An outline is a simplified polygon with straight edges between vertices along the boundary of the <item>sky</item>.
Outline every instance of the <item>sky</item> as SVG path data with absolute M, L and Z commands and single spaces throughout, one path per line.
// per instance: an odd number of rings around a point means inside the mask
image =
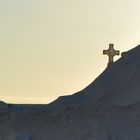
M 138 0 L 0 0 L 0 100 L 10 103 L 41 103 L 46 104 L 54 100 L 60 96 L 69 95 L 81 90 L 91 83 L 106 67 L 108 59 L 107 56 L 103 56 L 102 53 L 103 49 L 108 49 L 108 43 L 115 43 L 115 49 L 120 50 L 121 52 L 129 50 L 139 44 L 140 38 L 140 7 L 139 9 L 140 1 Z M 116 57 L 117 60 L 120 57 Z

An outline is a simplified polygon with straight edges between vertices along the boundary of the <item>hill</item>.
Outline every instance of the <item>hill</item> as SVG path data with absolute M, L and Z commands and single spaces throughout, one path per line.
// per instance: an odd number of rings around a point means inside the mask
M 104 72 L 87 87 L 81 91 L 69 96 L 64 96 L 59 98 L 55 101 L 47 105 L 24 105 L 8 104 L 1 102 L 0 105 L 0 139 L 5 140 L 130 140 L 136 140 L 140 139 L 140 97 L 140 45 L 127 52 L 123 53 L 121 58 L 110 66 L 106 68 Z

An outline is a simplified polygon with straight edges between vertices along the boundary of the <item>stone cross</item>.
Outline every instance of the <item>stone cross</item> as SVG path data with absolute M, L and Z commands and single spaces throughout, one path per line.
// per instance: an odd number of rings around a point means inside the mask
M 119 55 L 120 53 L 120 51 L 114 49 L 114 44 L 109 44 L 109 49 L 107 50 L 103 50 L 103 54 L 106 55 L 108 55 L 109 59 L 108 66 L 109 66 L 113 63 L 113 59 L 115 55 Z

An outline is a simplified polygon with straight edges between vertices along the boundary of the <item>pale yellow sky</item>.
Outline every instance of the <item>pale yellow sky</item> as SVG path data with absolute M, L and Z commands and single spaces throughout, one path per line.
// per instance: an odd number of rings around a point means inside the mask
M 6 102 L 19 103 L 47 103 L 57 98 L 58 96 L 71 94 L 82 89 L 93 81 L 104 69 L 107 63 L 107 57 L 102 55 L 102 50 L 107 49 L 109 43 L 114 43 L 116 49 L 123 51 L 130 49 L 138 44 L 140 39 L 140 7 L 139 9 L 140 1 L 138 0 L 64 0 L 0 0 L 0 79 L 0 98 Z

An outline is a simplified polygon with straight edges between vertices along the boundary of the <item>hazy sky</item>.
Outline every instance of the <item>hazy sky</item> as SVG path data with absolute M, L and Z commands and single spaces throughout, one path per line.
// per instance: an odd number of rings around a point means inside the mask
M 0 0 L 0 99 L 8 102 L 19 103 L 47 103 L 62 95 L 71 94 L 82 89 L 89 84 L 105 69 L 107 62 L 107 57 L 102 55 L 102 50 L 107 49 L 109 43 L 115 43 L 115 48 L 121 51 L 125 51 L 139 44 L 140 38 L 140 0 Z

